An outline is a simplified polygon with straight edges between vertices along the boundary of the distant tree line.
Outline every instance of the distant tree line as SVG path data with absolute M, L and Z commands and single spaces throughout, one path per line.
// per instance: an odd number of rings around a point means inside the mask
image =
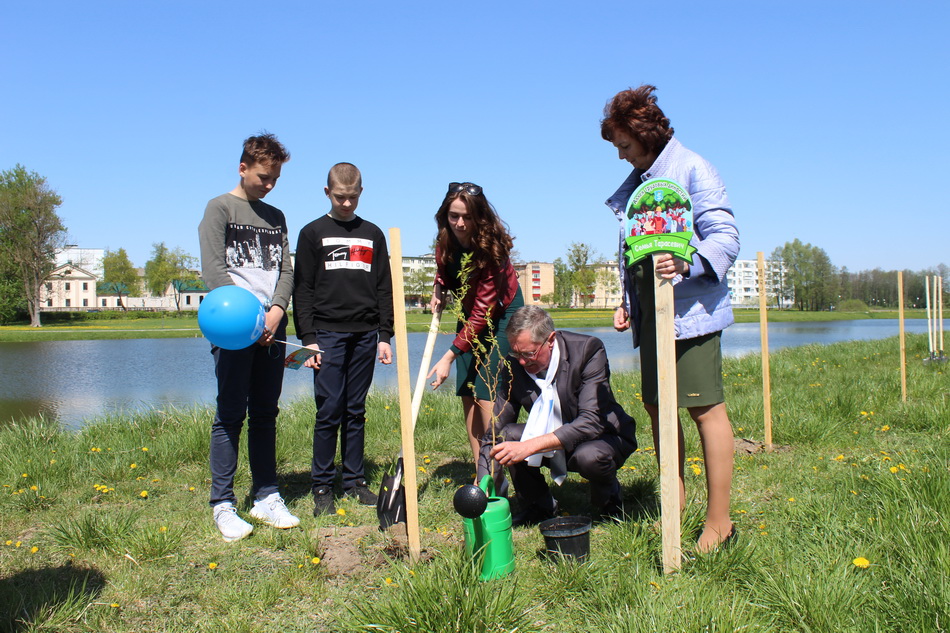
M 784 265 L 785 271 L 784 281 L 780 284 L 777 276 L 772 279 L 776 284 L 775 297 L 780 305 L 790 304 L 799 310 L 823 310 L 840 309 L 845 303 L 852 309 L 856 307 L 897 309 L 898 305 L 897 271 L 877 269 L 851 272 L 845 267 L 837 268 L 823 249 L 796 239 L 774 250 L 770 257 L 771 269 L 777 269 L 779 264 Z M 925 277 L 938 276 L 946 279 L 949 271 L 944 263 L 933 268 L 917 271 L 903 270 L 905 307 L 923 308 L 925 304 Z M 948 300 L 945 293 L 944 304 Z

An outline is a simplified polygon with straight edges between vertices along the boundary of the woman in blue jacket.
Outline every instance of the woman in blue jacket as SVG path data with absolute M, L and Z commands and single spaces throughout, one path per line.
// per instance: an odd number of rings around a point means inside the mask
M 674 324 L 676 340 L 678 407 L 685 407 L 697 425 L 704 455 L 708 498 L 706 520 L 695 549 L 699 552 L 710 552 L 734 535 L 736 529 L 729 516 L 734 443 L 732 430 L 724 402 L 720 336 L 723 329 L 734 322 L 725 274 L 738 255 L 739 239 L 732 211 L 720 175 L 710 163 L 678 142 L 668 119 L 656 104 L 655 86 L 645 85 L 618 93 L 605 107 L 601 128 L 603 138 L 617 147 L 619 158 L 633 165 L 632 173 L 606 202 L 621 223 L 620 277 L 625 302 L 614 313 L 614 326 L 619 332 L 633 327 L 634 346 L 640 346 L 643 404 L 652 421 L 654 444 L 658 447 L 658 401 L 653 277 L 655 273 L 674 284 Z M 675 180 L 689 192 L 693 207 L 692 246 L 697 247 L 690 263 L 664 253 L 641 261 L 628 268 L 624 264 L 623 245 L 626 204 L 633 191 L 646 180 L 657 178 Z M 685 506 L 683 432 L 680 426 L 680 507 Z

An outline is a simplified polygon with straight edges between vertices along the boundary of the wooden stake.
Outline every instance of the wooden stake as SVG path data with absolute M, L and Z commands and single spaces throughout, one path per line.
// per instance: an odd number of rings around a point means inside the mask
M 765 443 L 765 447 L 768 452 L 773 451 L 772 434 L 770 376 L 770 363 L 768 339 L 767 294 L 765 271 L 764 252 L 757 252 L 757 259 L 759 286 L 760 332 L 762 363 L 763 400 Z
M 928 332 L 928 352 L 931 359 L 935 357 L 934 350 L 934 327 L 935 323 L 932 316 L 931 305 L 931 295 L 930 291 L 931 279 L 929 276 L 925 276 L 925 302 Z
M 936 303 L 938 312 L 937 322 L 939 326 L 939 354 L 941 358 L 944 358 L 944 335 L 943 312 L 942 285 L 942 277 L 936 277 L 937 283 L 937 299 Z
M 905 340 L 904 317 L 904 301 L 903 278 L 902 271 L 897 271 L 898 286 L 899 316 L 899 337 L 900 359 L 900 366 L 901 388 L 902 402 L 906 402 L 907 398 L 906 373 L 906 351 Z
M 669 573 L 679 569 L 681 564 L 678 421 L 677 383 L 676 366 L 673 288 L 671 281 L 664 279 L 655 272 L 654 279 L 656 314 L 657 371 L 659 404 L 659 435 L 662 544 L 662 557 L 664 572 Z
M 410 559 L 411 564 L 418 562 L 421 552 L 418 518 L 418 498 L 414 444 L 414 432 L 412 414 L 412 395 L 410 389 L 410 375 L 407 333 L 405 311 L 405 303 L 400 230 L 396 228 L 390 228 L 389 232 L 391 273 L 392 277 L 398 390 L 399 397 L 406 509 L 406 522 Z

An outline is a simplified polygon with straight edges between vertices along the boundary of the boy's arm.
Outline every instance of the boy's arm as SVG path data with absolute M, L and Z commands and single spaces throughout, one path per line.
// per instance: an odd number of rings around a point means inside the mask
M 223 285 L 233 285 L 233 281 L 227 271 L 225 239 L 228 221 L 228 212 L 226 207 L 216 200 L 212 200 L 207 204 L 204 216 L 198 227 L 201 258 L 202 280 L 212 290 Z
M 374 249 L 378 257 L 376 265 L 378 270 L 377 281 L 377 299 L 380 318 L 379 329 L 379 342 L 389 344 L 394 332 L 394 316 L 393 293 L 390 259 L 385 238 L 380 230 L 377 248 Z M 401 272 L 402 267 L 400 262 L 399 268 Z
M 316 270 L 314 245 L 304 229 L 298 237 L 296 266 L 293 274 L 294 280 L 293 300 L 294 304 L 293 316 L 297 336 L 305 347 L 316 343 L 316 329 L 313 323 L 313 308 L 315 300 L 315 274 Z
M 294 272 L 290 252 L 287 225 L 284 217 L 282 215 L 281 220 L 281 242 L 282 256 L 280 273 L 271 303 L 280 307 L 286 312 L 290 303 L 292 295 L 294 291 Z

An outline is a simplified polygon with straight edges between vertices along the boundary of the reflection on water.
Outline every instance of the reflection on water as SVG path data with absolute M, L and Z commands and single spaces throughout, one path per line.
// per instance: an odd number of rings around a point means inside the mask
M 138 340 L 41 342 L 0 344 L 0 423 L 13 419 L 39 415 L 58 420 L 66 427 L 78 428 L 85 420 L 149 408 L 188 407 L 197 403 L 212 404 L 215 397 L 215 384 L 210 346 L 204 339 L 142 339 Z M 782 348 L 813 343 L 826 344 L 842 341 L 886 338 L 898 335 L 898 320 L 862 320 L 813 323 L 769 323 L 769 349 L 773 352 Z M 632 347 L 630 332 L 620 333 L 607 327 L 575 329 L 599 337 L 604 341 L 613 372 L 639 369 L 639 355 Z M 759 325 L 735 324 L 723 333 L 723 352 L 729 356 L 740 356 L 760 350 Z M 312 395 L 312 370 L 285 371 L 282 403 Z M 396 363 L 389 366 L 377 365 L 373 389 L 396 390 Z M 426 334 L 409 334 L 411 382 L 414 386 Z M 905 320 L 905 330 L 910 333 L 927 333 L 926 320 Z M 439 337 L 433 357 L 437 360 L 448 348 L 453 338 L 447 334 Z

